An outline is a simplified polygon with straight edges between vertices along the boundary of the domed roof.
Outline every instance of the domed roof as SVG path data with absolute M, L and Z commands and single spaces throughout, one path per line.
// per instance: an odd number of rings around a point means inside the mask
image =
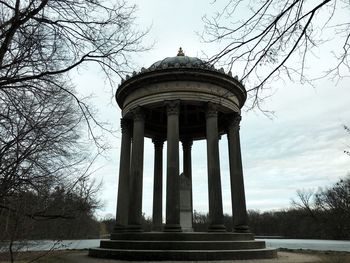
M 207 62 L 195 57 L 185 56 L 181 48 L 176 57 L 168 57 L 153 64 L 148 68 L 142 67 L 140 72 L 134 71 L 131 76 L 127 74 L 125 78 L 121 80 L 115 95 L 117 101 L 124 114 L 128 114 L 135 106 L 159 107 L 163 109 L 164 102 L 168 100 L 182 100 L 190 105 L 197 107 L 201 102 L 216 101 L 222 106 L 222 111 L 229 112 L 233 111 L 238 112 L 245 102 L 247 95 L 243 84 L 239 81 L 237 76 L 233 77 L 231 71 L 226 74 L 223 68 L 217 69 L 212 65 Z
M 170 68 L 201 68 L 214 69 L 214 67 L 196 57 L 193 57 L 185 56 L 181 47 L 180 48 L 176 57 L 168 57 L 162 60 L 156 62 L 152 64 L 149 68 L 149 70 L 163 69 Z
M 121 79 L 121 85 L 126 81 L 130 79 L 138 78 L 139 76 L 143 76 L 144 74 L 148 74 L 151 72 L 169 71 L 174 71 L 186 69 L 186 71 L 190 70 L 195 70 L 217 72 L 225 75 L 231 78 L 238 80 L 237 76 L 233 77 L 231 71 L 225 73 L 224 68 L 217 69 L 211 64 L 200 59 L 196 57 L 190 57 L 185 55 L 181 47 L 180 48 L 176 57 L 168 57 L 162 60 L 160 60 L 154 63 L 148 68 L 141 67 L 140 72 L 134 71 L 131 76 L 126 74 L 125 79 Z

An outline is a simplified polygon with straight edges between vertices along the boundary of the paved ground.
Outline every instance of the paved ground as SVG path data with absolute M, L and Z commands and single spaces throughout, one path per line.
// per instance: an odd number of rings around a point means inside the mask
M 316 262 L 320 262 L 320 258 L 315 255 L 303 254 L 287 252 L 278 252 L 278 258 L 274 259 L 258 260 L 249 260 L 227 261 L 217 261 L 221 263 L 226 263 L 230 262 L 235 263 L 301 263 Z M 123 262 L 132 262 L 130 261 L 122 261 L 116 260 L 100 259 L 92 258 L 87 256 L 87 252 L 83 251 L 79 251 L 77 252 L 73 252 L 67 253 L 60 255 L 61 261 L 57 261 L 57 263 L 88 263 L 102 263 Z M 175 261 L 161 261 L 161 263 L 169 263 Z M 181 261 L 176 261 L 176 263 L 184 263 Z M 208 263 L 213 263 L 213 261 L 208 261 Z M 204 263 L 206 261 L 200 261 Z

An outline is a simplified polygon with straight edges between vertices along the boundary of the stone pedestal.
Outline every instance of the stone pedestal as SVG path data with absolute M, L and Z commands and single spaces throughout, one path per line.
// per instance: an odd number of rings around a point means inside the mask
M 187 232 L 193 232 L 192 223 L 192 215 L 191 194 L 192 196 L 191 189 L 191 181 L 188 177 L 181 173 L 180 178 L 180 224 L 182 228 L 182 231 Z
M 216 261 L 220 260 L 265 259 L 277 257 L 277 249 L 265 248 L 265 241 L 258 241 L 254 240 L 253 235 L 248 233 L 239 233 L 217 232 L 208 233 L 198 232 L 148 232 L 141 233 L 133 232 L 131 233 L 116 233 L 111 235 L 111 240 L 102 240 L 99 248 L 89 249 L 89 255 L 94 257 L 133 261 L 206 261 L 211 260 Z

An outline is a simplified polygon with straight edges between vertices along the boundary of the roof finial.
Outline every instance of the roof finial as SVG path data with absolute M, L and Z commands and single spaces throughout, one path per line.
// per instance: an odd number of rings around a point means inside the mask
M 185 55 L 181 47 L 180 47 L 178 51 L 177 57 L 178 56 L 185 56 Z

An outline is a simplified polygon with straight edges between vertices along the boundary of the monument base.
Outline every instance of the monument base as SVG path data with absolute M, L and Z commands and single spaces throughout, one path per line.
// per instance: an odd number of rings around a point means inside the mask
M 125 260 L 150 261 L 171 260 L 192 261 L 253 259 L 264 259 L 277 257 L 277 249 L 267 249 L 264 241 L 256 241 L 251 233 L 227 233 L 187 232 L 177 233 L 155 232 L 133 233 L 128 233 L 115 233 L 111 235 L 111 240 L 101 240 L 100 248 L 89 249 L 89 256 L 101 258 L 105 258 Z

